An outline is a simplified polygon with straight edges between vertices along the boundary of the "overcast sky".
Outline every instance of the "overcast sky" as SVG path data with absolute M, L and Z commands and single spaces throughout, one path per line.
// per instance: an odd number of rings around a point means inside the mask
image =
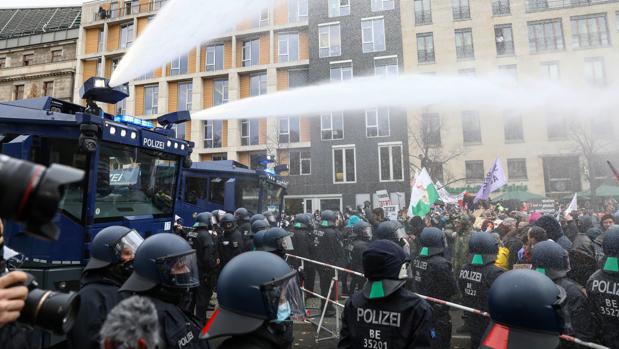
M 79 5 L 89 0 L 0 0 L 0 8 L 12 8 L 35 7 L 51 7 Z

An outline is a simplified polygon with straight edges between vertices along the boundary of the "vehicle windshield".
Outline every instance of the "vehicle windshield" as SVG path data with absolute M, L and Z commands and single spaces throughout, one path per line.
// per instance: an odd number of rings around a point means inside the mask
M 236 207 L 244 207 L 252 213 L 259 213 L 259 183 L 257 177 L 252 179 L 237 179 L 236 186 Z
M 281 212 L 281 199 L 284 191 L 283 187 L 277 185 L 272 183 L 266 183 L 265 188 L 264 208 L 265 210 Z
M 104 142 L 101 147 L 97 178 L 95 210 L 95 221 L 110 220 L 125 216 L 153 215 L 158 216 L 172 214 L 176 181 L 178 170 L 178 160 L 177 156 L 129 146 Z

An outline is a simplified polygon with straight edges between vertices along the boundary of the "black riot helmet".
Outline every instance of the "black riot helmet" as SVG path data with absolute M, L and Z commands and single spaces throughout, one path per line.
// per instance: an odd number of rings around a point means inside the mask
M 548 240 L 539 242 L 533 246 L 531 253 L 533 266 L 536 270 L 544 273 L 552 279 L 563 277 L 571 270 L 570 265 L 568 252 L 555 242 L 551 240 Z
M 607 231 L 602 244 L 603 249 L 606 259 L 602 268 L 604 272 L 617 273 L 619 272 L 618 257 L 619 259 L 619 226 L 614 225 L 610 228 Z
M 90 246 L 90 258 L 87 265 L 85 266 L 84 271 L 104 268 L 111 265 L 129 262 L 134 259 L 135 252 L 144 240 L 137 231 L 123 226 L 110 226 L 101 230 L 94 238 Z
M 445 234 L 439 228 L 433 227 L 427 227 L 422 230 L 420 237 L 420 246 L 421 244 L 420 256 L 425 257 L 429 257 L 434 255 L 438 255 L 443 253 L 447 245 L 446 238 Z
M 227 214 L 224 214 L 220 221 L 220 226 L 226 231 L 230 231 L 236 228 L 236 220 L 235 216 L 229 213 L 225 213 Z
M 258 220 L 263 220 L 268 222 L 265 216 L 261 214 L 254 214 L 251 218 L 250 221 L 250 223 L 254 224 L 253 223 Z
M 238 208 L 234 213 L 235 218 L 236 216 L 237 221 L 241 223 L 244 222 L 249 222 L 251 217 L 251 216 L 248 210 L 244 208 L 240 207 L 242 208 Z
M 384 221 L 379 224 L 375 232 L 375 239 L 381 239 L 390 240 L 398 243 L 401 239 L 407 237 L 403 226 L 399 222 L 395 221 Z
M 370 224 L 364 221 L 360 221 L 356 223 L 352 226 L 353 233 L 356 237 L 357 238 L 366 241 L 370 241 L 372 238 L 372 228 Z
M 399 245 L 390 240 L 380 239 L 369 244 L 367 249 L 363 253 L 362 257 L 363 271 L 365 276 L 368 280 L 362 290 L 364 297 L 370 299 L 383 298 L 388 296 L 402 287 L 411 276 L 410 265 L 410 258 Z
M 203 212 L 199 214 L 198 214 L 195 219 L 196 221 L 193 227 L 195 228 L 202 227 L 210 230 L 213 229 L 213 217 L 211 213 L 209 212 Z
M 564 327 L 564 306 L 566 298 L 566 292 L 546 276 L 535 271 L 524 269 L 515 269 L 500 275 L 493 283 L 489 291 L 488 300 L 489 311 L 492 321 L 483 338 L 480 348 L 495 348 L 489 343 L 506 343 L 506 348 L 557 348 L 560 342 L 559 336 Z
M 144 292 L 159 286 L 184 292 L 199 285 L 198 270 L 196 259 L 196 254 L 187 241 L 178 235 L 167 233 L 161 233 L 150 236 L 136 250 L 133 273 L 119 290 L 124 291 Z
M 337 219 L 337 215 L 334 211 L 330 210 L 325 210 L 321 212 L 321 217 L 320 226 L 324 228 L 334 227 L 336 223 Z
M 469 247 L 470 263 L 473 265 L 484 265 L 494 263 L 499 250 L 498 241 L 490 234 L 486 232 L 474 232 L 469 239 Z
M 212 215 L 213 225 L 220 225 L 221 221 L 226 213 L 226 212 L 222 210 L 216 209 L 211 212 Z
M 306 214 L 302 213 L 300 214 L 295 215 L 293 223 L 293 227 L 296 229 L 308 229 L 312 228 L 312 218 Z
M 291 238 L 292 233 L 281 228 L 277 227 L 275 228 L 271 228 L 265 231 L 262 240 L 262 245 L 260 250 L 268 252 L 273 252 L 283 258 L 287 252 L 293 250 L 293 246 Z
M 270 228 L 270 226 L 266 220 L 255 220 L 251 225 L 251 232 L 254 234 L 258 233 L 259 231 L 266 230 Z
M 297 281 L 297 272 L 290 267 L 284 260 L 274 254 L 262 251 L 245 252 L 235 257 L 223 267 L 217 282 L 218 307 L 207 324 L 202 331 L 200 338 L 205 339 L 250 333 L 265 325 L 271 326 L 282 322 L 292 326 L 290 319 L 304 316 L 305 308 L 303 297 Z M 280 319 L 278 314 L 283 314 L 287 319 Z
M 261 214 L 267 219 L 267 220 L 272 227 L 278 226 L 277 225 L 277 217 L 275 213 L 271 211 L 266 211 Z

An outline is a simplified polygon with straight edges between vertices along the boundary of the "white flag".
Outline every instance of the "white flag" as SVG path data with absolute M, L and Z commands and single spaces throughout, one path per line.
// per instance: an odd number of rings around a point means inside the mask
M 490 194 L 506 184 L 507 184 L 507 179 L 500 163 L 500 159 L 497 157 L 490 170 L 487 174 L 477 194 L 474 199 L 474 203 L 480 200 L 488 200 Z
M 569 214 L 574 211 L 578 210 L 577 205 L 577 193 L 575 193 L 572 200 L 567 208 L 564 212 L 564 214 L 565 216 Z
M 440 199 L 446 204 L 453 204 L 458 202 L 458 197 L 454 195 L 449 194 L 445 188 L 440 182 L 441 181 L 437 181 L 436 184 Z

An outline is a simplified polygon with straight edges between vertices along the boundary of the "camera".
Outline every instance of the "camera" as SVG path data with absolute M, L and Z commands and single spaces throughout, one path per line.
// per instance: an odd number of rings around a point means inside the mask
M 27 233 L 43 239 L 57 239 L 60 232 L 56 225 L 51 222 L 58 209 L 60 202 L 63 198 L 66 185 L 82 180 L 84 171 L 57 164 L 53 164 L 48 168 L 42 165 L 32 163 L 27 161 L 16 159 L 0 154 L 0 194 L 2 198 L 0 202 L 0 217 L 6 218 L 25 223 Z

